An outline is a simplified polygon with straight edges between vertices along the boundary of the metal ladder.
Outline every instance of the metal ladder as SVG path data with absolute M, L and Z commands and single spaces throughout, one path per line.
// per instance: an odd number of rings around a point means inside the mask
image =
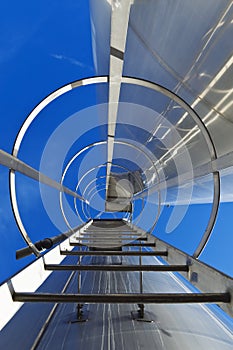
M 76 265 L 54 264 L 48 264 L 44 263 L 45 270 L 54 271 L 62 271 L 66 270 L 76 272 L 78 271 L 78 294 L 54 293 L 21 292 L 13 291 L 12 295 L 13 301 L 24 302 L 43 302 L 66 303 L 77 303 L 77 321 L 84 321 L 82 307 L 84 304 L 97 303 L 114 303 L 118 304 L 125 303 L 133 303 L 138 304 L 139 309 L 134 319 L 149 321 L 145 316 L 145 304 L 156 303 L 218 303 L 228 314 L 233 315 L 232 301 L 233 279 L 187 255 L 187 254 L 148 234 L 139 228 L 127 222 L 120 220 L 94 220 L 92 224 L 87 228 L 79 233 L 75 238 L 70 239 L 70 246 L 74 247 L 72 251 L 60 249 L 60 254 L 67 256 L 74 255 L 78 257 L 78 262 Z M 81 293 L 81 271 L 140 272 L 139 285 L 139 293 L 95 294 L 85 294 Z M 179 272 L 185 276 L 191 283 L 199 288 L 203 292 L 197 293 L 143 293 L 143 271 L 164 272 Z M 128 265 L 116 264 L 105 265 L 101 264 L 81 264 L 81 258 L 86 256 L 99 257 L 103 256 L 134 257 L 138 257 L 140 264 L 132 264 Z M 168 265 L 142 265 L 142 256 L 159 256 L 167 260 Z M 150 251 L 143 250 L 146 246 Z M 127 250 L 133 246 L 134 250 Z M 84 246 L 88 250 L 83 250 Z

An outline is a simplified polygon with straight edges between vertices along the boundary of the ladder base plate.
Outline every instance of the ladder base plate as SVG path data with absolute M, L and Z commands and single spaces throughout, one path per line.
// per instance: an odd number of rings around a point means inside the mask
M 131 311 L 132 320 L 140 322 L 154 323 L 155 321 L 150 313 L 146 311 L 144 311 L 144 314 L 142 318 L 140 315 L 140 310 L 136 311 Z

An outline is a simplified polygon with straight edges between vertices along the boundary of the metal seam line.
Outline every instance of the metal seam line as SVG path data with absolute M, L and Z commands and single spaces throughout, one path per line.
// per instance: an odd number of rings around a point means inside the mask
M 120 50 L 117 49 L 117 48 L 110 46 L 110 55 L 111 55 L 121 60 L 124 60 L 124 52 Z

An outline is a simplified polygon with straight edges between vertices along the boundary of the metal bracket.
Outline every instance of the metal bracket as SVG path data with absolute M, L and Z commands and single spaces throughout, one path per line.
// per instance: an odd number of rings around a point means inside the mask
M 83 323 L 88 321 L 89 320 L 88 317 L 88 313 L 86 309 L 84 311 L 83 308 L 85 304 L 77 304 L 77 313 L 75 318 L 67 322 L 72 324 L 75 323 Z
M 152 323 L 156 321 L 154 320 L 149 312 L 145 311 L 145 305 L 143 304 L 138 304 L 139 309 L 136 311 L 132 311 L 131 314 L 132 318 L 134 321 L 145 322 Z

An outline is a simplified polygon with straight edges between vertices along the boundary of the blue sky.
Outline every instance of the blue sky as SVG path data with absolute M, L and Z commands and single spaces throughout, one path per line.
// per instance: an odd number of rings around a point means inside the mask
M 19 2 L 15 0 L 11 2 L 1 2 L 0 7 L 0 104 L 1 131 L 0 148 L 11 153 L 15 138 L 22 123 L 33 108 L 47 95 L 59 87 L 71 81 L 94 74 L 92 58 L 88 1 L 73 1 L 59 2 L 55 0 L 49 1 L 32 2 L 25 0 Z M 8 170 L 0 165 L 0 229 L 1 239 L 0 272 L 0 281 L 4 280 L 33 259 L 31 258 L 19 261 L 15 261 L 15 251 L 25 245 L 17 227 L 12 213 L 9 195 Z M 19 196 L 27 225 L 32 226 L 32 239 L 40 239 L 42 230 L 42 236 L 54 235 L 58 232 L 43 212 L 42 221 L 40 215 L 43 211 L 40 201 L 31 203 L 32 194 L 36 192 L 38 187 L 35 181 L 17 175 L 17 181 L 22 184 Z M 49 125 L 45 122 L 44 126 L 40 128 L 40 132 L 36 135 L 32 133 L 32 137 L 28 152 L 21 152 L 21 160 L 29 161 L 32 166 L 39 168 L 36 145 L 45 138 L 47 132 L 51 132 Z M 89 94 L 82 93 L 78 102 L 82 106 L 90 105 Z M 34 220 L 29 220 L 33 214 Z
M 155 230 L 155 234 L 160 238 L 177 247 L 182 250 L 186 251 L 190 254 L 192 254 L 201 238 L 201 235 L 204 231 L 206 227 L 210 212 L 210 204 L 197 204 L 190 206 L 181 224 L 171 233 L 165 233 L 166 223 L 172 208 L 173 207 L 165 207 L 161 217 Z M 221 203 L 220 205 L 218 217 L 211 236 L 206 247 L 200 256 L 200 260 L 233 277 L 232 256 L 233 236 L 231 233 L 231 227 L 233 204 L 231 203 Z
M 26 0 L 19 2 L 15 1 L 0 3 L 0 113 L 1 123 L 0 148 L 11 153 L 18 130 L 28 114 L 42 99 L 55 89 L 67 83 L 81 78 L 95 75 L 92 52 L 88 1 L 69 0 L 65 2 L 59 2 L 55 0 L 48 1 L 32 2 Z M 83 87 L 76 92 L 61 98 L 57 104 L 52 104 L 43 111 L 38 122 L 34 123 L 25 139 L 20 152 L 20 158 L 38 169 L 43 148 L 49 136 L 64 118 L 73 114 L 77 108 L 81 109 L 96 103 L 96 90 L 91 87 Z M 31 261 L 32 257 L 19 261 L 15 261 L 15 251 L 25 245 L 15 222 L 11 208 L 8 184 L 8 170 L 0 165 L 0 232 L 1 236 L 0 275 L 0 283 Z M 177 229 L 169 234 L 165 233 L 166 224 L 172 209 L 165 207 L 154 233 L 162 239 L 190 253 L 194 251 L 207 224 L 210 211 L 210 204 L 191 205 L 184 219 Z M 33 241 L 59 233 L 46 214 L 39 193 L 39 187 L 36 182 L 21 175 L 17 175 L 17 188 L 22 217 Z M 233 208 L 233 203 L 223 203 L 220 207 L 219 215 L 210 240 L 200 259 L 232 276 L 233 269 L 231 248 L 233 244 L 233 236 L 231 232 L 231 215 Z M 73 148 L 80 149 L 87 143 L 91 143 L 96 137 L 101 140 L 104 131 L 95 129 L 79 138 Z M 98 102 L 106 102 L 107 91 L 102 92 L 103 99 Z

